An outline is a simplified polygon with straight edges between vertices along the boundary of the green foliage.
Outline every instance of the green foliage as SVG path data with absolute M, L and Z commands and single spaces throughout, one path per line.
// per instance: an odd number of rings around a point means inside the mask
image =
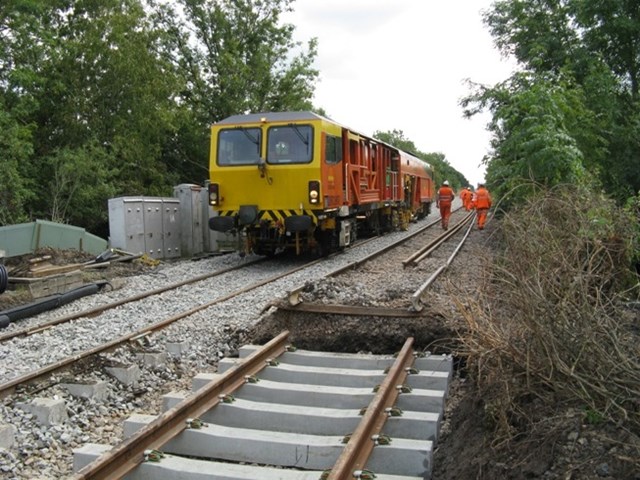
M 174 184 L 183 182 L 202 183 L 207 177 L 209 124 L 223 117 L 248 110 L 309 108 L 317 73 L 312 67 L 316 52 L 316 40 L 310 42 L 305 52 L 292 39 L 293 25 L 281 25 L 280 14 L 290 8 L 291 0 L 246 0 L 158 2 L 142 0 L 8 0 L 0 3 L 0 154 L 3 158 L 3 178 L 0 182 L 0 223 L 46 218 L 76 223 L 95 233 L 106 234 L 106 199 L 117 195 L 169 195 Z
M 636 268 L 636 270 L 640 275 L 640 192 L 634 196 L 629 198 L 624 208 L 625 215 L 628 220 L 628 223 L 633 232 L 632 239 L 632 261 Z
M 521 202 L 532 193 L 531 186 L 551 187 L 565 183 L 579 184 L 587 179 L 585 151 L 597 156 L 597 149 L 592 147 L 601 141 L 591 126 L 594 122 L 592 113 L 585 107 L 582 92 L 562 76 L 547 76 L 530 73 L 521 73 L 504 83 L 489 89 L 481 87 L 463 102 L 470 116 L 475 109 L 489 108 L 493 115 L 489 128 L 494 134 L 492 142 L 493 151 L 491 160 L 487 162 L 487 181 L 496 197 L 505 197 L 503 206 Z M 592 157 L 590 163 L 598 159 Z
M 488 180 L 497 194 L 511 191 L 526 179 L 548 186 L 563 182 L 579 182 L 585 175 L 594 176 L 607 192 L 622 204 L 626 198 L 640 190 L 640 171 L 637 167 L 640 145 L 638 86 L 640 43 L 636 41 L 640 33 L 640 3 L 626 1 L 604 2 L 597 0 L 545 0 L 533 2 L 522 0 L 501 0 L 494 3 L 484 18 L 498 46 L 504 53 L 511 54 L 520 62 L 521 70 L 505 83 L 491 88 L 479 88 L 463 102 L 468 116 L 489 108 L 495 115 L 491 128 L 494 134 L 492 145 L 494 150 L 488 160 Z M 520 197 L 511 199 L 517 202 L 525 199 L 528 193 L 521 190 Z
M 585 422 L 591 425 L 597 425 L 601 424 L 605 422 L 606 418 L 602 413 L 595 410 L 589 407 L 585 407 L 584 412 Z
M 28 187 L 28 181 L 21 172 L 21 165 L 32 153 L 30 128 L 19 125 L 5 110 L 0 110 L 0 158 L 2 158 L 2 175 L 0 175 L 0 226 L 26 221 L 25 205 L 34 194 Z
M 80 148 L 64 148 L 54 152 L 43 160 L 47 171 L 51 172 L 51 176 L 43 185 L 42 199 L 49 208 L 49 217 L 53 221 L 63 223 L 80 224 L 91 230 L 97 231 L 108 219 L 106 207 L 108 199 L 114 195 L 115 191 L 111 177 L 113 173 L 108 166 L 114 163 L 112 158 L 108 158 L 107 152 L 95 141 Z M 102 205 L 103 209 L 97 210 L 93 205 Z

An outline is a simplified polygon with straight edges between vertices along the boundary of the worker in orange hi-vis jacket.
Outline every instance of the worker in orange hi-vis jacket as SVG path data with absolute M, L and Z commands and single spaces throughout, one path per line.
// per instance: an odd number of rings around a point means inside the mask
M 440 209 L 441 217 L 441 222 L 443 230 L 447 230 L 450 216 L 452 203 L 455 198 L 455 194 L 453 190 L 449 185 L 449 183 L 446 179 L 442 184 L 437 193 L 436 200 L 436 207 Z
M 463 205 L 466 210 L 466 211 L 470 211 L 472 207 L 472 197 L 473 195 L 470 189 L 470 187 L 466 187 L 461 191 L 460 195 Z
M 483 183 L 479 183 L 474 197 L 473 206 L 477 212 L 477 221 L 478 229 L 483 231 L 488 211 L 492 204 L 492 200 L 489 192 Z

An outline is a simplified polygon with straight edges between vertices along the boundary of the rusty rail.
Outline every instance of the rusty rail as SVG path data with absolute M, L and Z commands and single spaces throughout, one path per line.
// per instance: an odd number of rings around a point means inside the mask
M 373 435 L 380 433 L 388 417 L 387 410 L 395 404 L 400 391 L 399 389 L 405 381 L 409 369 L 413 363 L 414 359 L 412 346 L 414 341 L 413 337 L 409 337 L 405 343 L 396 360 L 392 366 L 371 403 L 368 407 L 361 421 L 328 476 L 326 480 L 341 480 L 352 478 L 355 470 L 364 469 L 375 444 Z
M 465 224 L 472 220 L 474 213 L 472 212 L 465 217 L 450 230 L 447 231 L 414 253 L 406 259 L 401 262 L 405 268 L 409 266 L 414 266 L 423 260 L 442 244 L 462 229 Z
M 411 302 L 413 310 L 417 312 L 422 311 L 423 307 L 422 296 L 428 287 L 441 273 L 445 271 L 459 252 L 470 233 L 474 223 L 470 223 L 465 234 L 454 251 L 449 257 L 446 262 L 437 269 L 411 296 Z M 473 217 L 469 216 L 465 221 Z

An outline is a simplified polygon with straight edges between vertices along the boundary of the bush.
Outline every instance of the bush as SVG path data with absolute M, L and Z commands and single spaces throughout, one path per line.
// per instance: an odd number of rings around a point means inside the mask
M 500 253 L 487 269 L 480 295 L 463 309 L 469 329 L 461 337 L 463 355 L 467 357 L 468 369 L 477 382 L 485 404 L 487 419 L 492 422 L 500 439 L 509 438 L 530 429 L 535 420 L 528 405 L 532 402 L 552 409 L 559 405 L 573 405 L 588 413 L 589 420 L 625 422 L 634 435 L 640 435 L 640 359 L 638 353 L 639 334 L 632 315 L 624 302 L 637 293 L 638 279 L 632 268 L 636 220 L 607 200 L 571 186 L 564 186 L 543 193 L 503 216 L 499 230 Z

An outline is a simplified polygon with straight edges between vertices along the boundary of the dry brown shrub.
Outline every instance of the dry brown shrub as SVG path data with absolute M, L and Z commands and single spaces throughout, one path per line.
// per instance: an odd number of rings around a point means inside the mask
M 478 298 L 459 303 L 469 329 L 461 335 L 462 348 L 460 353 L 466 357 L 469 372 L 477 382 L 486 408 L 486 418 L 494 423 L 497 441 L 508 439 L 531 428 L 535 421 L 532 412 L 544 409 L 550 415 L 558 405 L 572 405 L 583 409 L 587 420 L 593 422 L 624 422 L 633 435 L 640 436 L 640 353 L 637 314 L 631 314 L 622 301 L 629 292 L 626 288 L 635 281 L 630 266 L 632 232 L 628 218 L 612 204 L 602 199 L 582 194 L 578 188 L 564 187 L 544 194 L 502 217 L 498 235 L 499 253 L 487 267 Z

